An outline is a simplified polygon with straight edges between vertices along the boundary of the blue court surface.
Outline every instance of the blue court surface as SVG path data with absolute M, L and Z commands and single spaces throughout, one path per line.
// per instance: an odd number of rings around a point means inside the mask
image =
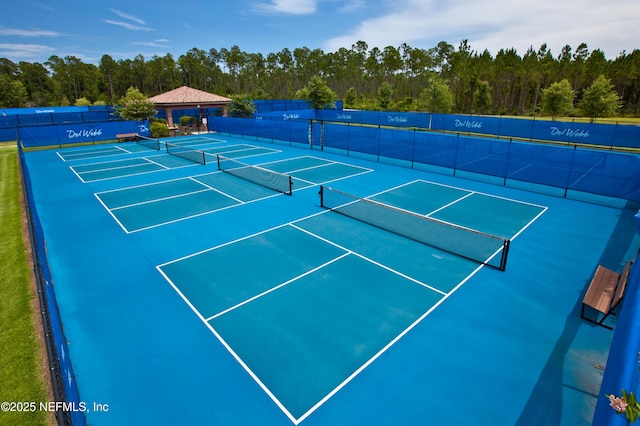
M 131 142 L 117 144 L 28 152 L 26 156 L 72 363 L 83 402 L 109 404 L 108 412 L 86 412 L 89 425 L 185 424 L 252 425 L 590 425 L 612 332 L 580 319 L 581 298 L 598 263 L 616 269 L 638 251 L 638 243 L 632 217 L 637 208 L 615 200 L 575 200 L 322 152 L 212 134 L 166 139 L 205 152 L 205 165 Z M 266 182 L 266 187 L 218 168 L 218 155 L 260 167 L 251 171 Z M 280 174 L 292 178 L 292 194 L 267 187 L 279 184 Z M 325 204 L 335 203 L 334 211 L 320 206 L 320 186 Z M 505 271 L 493 266 L 504 255 Z M 360 197 L 345 201 L 343 192 Z

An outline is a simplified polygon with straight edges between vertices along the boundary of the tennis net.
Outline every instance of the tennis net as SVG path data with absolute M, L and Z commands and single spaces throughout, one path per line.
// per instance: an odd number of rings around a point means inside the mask
M 238 161 L 225 157 L 221 155 L 217 155 L 218 165 L 218 169 L 227 173 L 251 182 L 285 194 L 292 195 L 293 182 L 291 176 L 266 169 L 258 166 L 248 165 Z
M 206 156 L 204 151 L 194 149 L 166 142 L 165 141 L 166 149 L 167 153 L 176 156 L 198 163 L 202 164 L 202 165 L 206 164 Z
M 361 198 L 321 185 L 320 190 L 321 206 L 371 225 L 436 248 L 504 271 L 506 266 L 510 240 L 497 236 L 481 232 L 404 210 L 368 199 Z
M 161 149 L 160 145 L 160 141 L 157 139 L 150 138 L 143 136 L 139 135 L 136 139 L 136 143 L 139 145 L 156 150 L 160 150 Z

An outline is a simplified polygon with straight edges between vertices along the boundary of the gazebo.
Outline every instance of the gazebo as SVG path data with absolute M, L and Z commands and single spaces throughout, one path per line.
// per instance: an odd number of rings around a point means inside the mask
M 175 110 L 194 108 L 199 110 L 198 124 L 203 124 L 203 110 L 206 108 L 222 108 L 223 116 L 227 116 L 228 108 L 228 104 L 232 102 L 232 99 L 185 86 L 158 95 L 147 99 L 155 105 L 157 109 L 166 111 L 169 129 L 175 128 L 172 113 Z

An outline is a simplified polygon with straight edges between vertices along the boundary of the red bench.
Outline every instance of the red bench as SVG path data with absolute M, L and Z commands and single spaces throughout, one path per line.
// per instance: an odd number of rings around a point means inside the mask
M 613 328 L 604 324 L 605 319 L 610 315 L 623 298 L 632 263 L 630 260 L 625 266 L 620 274 L 601 265 L 599 265 L 590 283 L 582 303 L 581 317 L 586 320 L 597 324 L 609 329 Z M 589 307 L 597 312 L 595 319 L 585 316 L 585 307 Z

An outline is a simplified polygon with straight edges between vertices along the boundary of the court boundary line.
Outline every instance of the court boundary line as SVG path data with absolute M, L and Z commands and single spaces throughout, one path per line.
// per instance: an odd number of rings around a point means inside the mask
M 106 161 L 101 161 L 93 163 L 72 165 L 68 167 L 73 168 L 87 166 L 93 166 L 108 165 L 109 163 L 113 163 L 123 161 L 128 161 L 143 160 L 146 162 L 158 165 L 161 165 L 157 163 L 152 161 L 148 157 L 142 156 L 138 157 L 116 160 Z M 101 168 L 103 169 L 90 170 L 86 172 L 80 172 L 83 173 L 92 173 L 110 170 L 114 170 L 122 168 L 133 167 L 143 164 L 144 163 L 134 164 L 122 166 Z
M 125 234 L 129 234 L 129 232 L 119 220 L 113 213 L 104 203 L 102 199 L 96 194 L 98 193 L 94 193 L 94 196 L 98 201 L 104 208 L 112 218 L 120 227 L 125 233 Z
M 203 148 L 201 150 L 210 155 L 214 155 L 214 156 L 219 154 L 225 156 L 226 153 L 233 153 L 238 152 L 255 150 L 259 149 L 269 151 L 264 154 L 280 153 L 284 151 L 281 150 L 257 146 L 249 144 L 238 144 L 234 145 L 225 146 L 224 148 L 245 147 L 241 149 L 238 149 L 227 151 L 212 153 L 205 151 L 208 149 L 213 149 L 218 147 Z M 243 156 L 238 158 L 244 158 Z
M 283 195 L 282 193 L 276 193 L 248 201 L 242 201 L 224 192 L 198 181 L 201 184 L 208 188 L 201 191 L 191 192 L 163 198 L 164 199 L 178 198 L 184 196 L 197 193 L 209 192 L 216 192 L 234 201 L 234 204 L 195 214 L 152 225 L 130 230 L 121 223 L 114 214 L 113 211 L 120 210 L 125 207 L 131 207 L 137 205 L 149 204 L 159 200 L 150 200 L 146 202 L 110 209 L 104 204 L 98 194 L 129 189 L 125 188 L 94 193 L 94 196 L 99 200 L 102 205 L 126 234 L 131 234 L 152 229 L 206 215 L 248 204 Z M 138 185 L 130 188 L 152 185 L 159 183 L 150 183 L 148 184 Z M 184 179 L 192 179 L 192 177 L 186 177 L 169 180 L 174 181 Z M 212 172 L 211 174 L 220 173 L 218 172 Z
M 85 180 L 79 177 L 77 173 L 76 174 L 80 179 L 84 183 L 94 182 L 98 182 L 115 179 L 132 177 L 146 174 L 159 172 L 169 170 L 174 170 L 189 167 L 199 166 L 200 164 L 191 162 L 187 160 L 188 162 L 183 165 L 175 167 L 169 167 L 159 163 L 153 161 L 149 159 L 149 157 L 144 156 L 142 157 L 136 157 L 133 159 L 142 159 L 147 160 L 149 164 L 158 166 L 160 169 L 145 171 L 129 174 L 114 176 L 104 178 L 85 181 Z M 92 173 L 107 170 L 115 170 L 119 168 L 117 167 L 110 169 L 104 169 L 87 172 L 88 173 Z M 138 164 L 136 165 L 120 167 L 122 168 L 143 166 L 146 164 Z M 68 166 L 72 169 L 76 166 Z M 158 154 L 161 155 L 170 155 L 168 154 Z M 94 163 L 97 164 L 103 164 L 101 163 Z
M 207 321 L 217 318 L 274 291 L 294 282 L 306 276 L 318 271 L 335 262 L 349 255 L 353 255 L 362 259 L 369 263 L 386 270 L 394 274 L 425 288 L 441 295 L 445 296 L 447 293 L 387 266 L 368 257 L 345 247 L 333 241 L 329 240 L 314 233 L 295 224 L 295 222 L 301 221 L 308 218 L 298 220 L 287 223 L 283 226 L 273 228 L 266 231 L 267 233 L 284 227 L 289 226 L 299 231 L 307 234 L 330 245 L 338 248 L 344 252 L 343 254 L 310 270 L 249 298 L 233 306 L 206 318 Z M 252 237 L 258 236 L 254 234 Z
M 326 210 L 280 225 L 203 250 L 157 265 L 156 268 L 178 294 L 232 356 L 263 390 L 282 412 L 291 420 L 293 424 L 298 425 L 335 395 L 402 338 L 412 330 L 480 270 L 486 266 L 481 263 L 448 292 L 444 292 L 405 275 L 354 251 L 347 249 L 336 243 L 319 236 L 294 224 L 316 216 L 327 214 L 331 211 Z M 272 292 L 328 265 L 346 257 L 350 255 L 354 255 L 376 266 L 381 267 L 431 291 L 438 293 L 441 297 L 420 316 L 346 378 L 308 410 L 298 418 L 292 415 L 284 405 L 266 386 L 222 337 L 208 321 L 216 318 Z M 287 226 L 290 226 L 337 247 L 345 251 L 344 254 L 309 271 L 252 297 L 208 318 L 204 317 L 177 287 L 162 270 L 163 267 L 178 262 L 276 230 Z
M 219 193 L 240 203 L 245 203 L 245 202 L 205 183 L 198 180 L 190 176 L 188 177 L 178 178 L 156 183 L 152 183 L 119 189 L 99 192 L 100 193 L 93 193 L 97 196 L 107 193 L 129 190 L 145 186 L 150 186 L 170 182 L 176 182 L 182 180 L 189 180 L 194 182 L 203 187 L 202 189 L 176 194 L 148 200 L 120 206 L 107 208 L 113 211 L 131 207 L 135 207 L 141 205 L 150 204 L 155 202 L 167 200 L 204 192 L 214 191 Z
M 366 362 L 356 370 L 335 388 L 294 422 L 297 426 L 319 408 L 332 398 L 332 397 L 346 386 L 362 372 L 372 364 L 388 350 L 423 321 L 434 311 L 460 288 L 471 278 L 486 265 L 481 264 L 451 290 L 441 298 L 426 311 L 375 354 Z
M 133 152 L 125 149 L 117 145 L 105 145 L 101 147 L 95 146 L 91 147 L 81 151 L 86 153 L 91 152 L 100 153 L 105 151 L 105 155 L 99 155 L 91 157 L 74 158 L 65 158 L 61 151 L 56 151 L 57 156 L 64 162 L 87 160 L 97 159 L 105 157 L 114 156 L 123 154 L 123 152 L 114 152 L 112 153 L 105 150 L 113 150 L 113 149 L 122 151 L 126 154 L 133 154 Z M 82 154 L 78 153 L 78 157 Z
M 276 405 L 294 424 L 298 424 L 295 418 L 261 380 L 232 348 L 226 341 L 199 312 L 193 305 L 166 275 L 160 268 L 160 266 L 156 266 L 156 270 L 160 273 L 176 292 L 180 297 L 190 308 L 215 337 L 231 355 L 245 372 L 249 374 L 250 376 L 267 395 Z
M 232 199 L 240 204 L 244 204 L 248 203 L 235 197 L 221 190 L 207 184 L 198 180 L 194 177 L 189 177 L 188 179 L 192 180 L 200 184 L 213 191 L 220 193 L 220 194 Z M 220 173 L 222 172 L 213 172 L 209 174 L 215 174 Z M 265 199 L 271 197 L 269 196 L 260 198 L 261 199 Z M 271 196 L 280 195 L 278 194 L 274 194 Z M 205 176 L 203 175 L 205 174 L 201 175 L 199 176 Z
M 406 279 L 435 292 L 445 295 L 446 293 L 438 289 L 400 272 L 395 270 L 368 257 L 347 248 L 333 241 L 320 236 L 295 224 L 294 223 L 305 219 L 301 219 L 290 223 L 289 225 L 320 240 L 350 253 L 364 260 Z M 328 213 L 328 211 L 322 213 L 324 214 Z
M 472 190 L 460 187 L 427 180 L 423 179 L 417 179 L 404 183 L 405 184 L 398 185 L 387 190 L 381 191 L 370 196 L 365 198 L 373 197 L 389 191 L 413 184 L 417 182 L 421 182 L 430 184 L 449 188 L 464 191 L 473 194 L 477 194 L 500 199 L 508 201 L 512 201 L 517 203 L 529 205 L 534 207 L 547 208 L 546 206 L 517 199 L 488 193 L 480 191 Z
M 454 186 L 421 179 L 417 179 L 391 188 L 390 189 L 378 192 L 363 198 L 364 199 L 369 199 L 388 192 L 420 182 L 449 188 L 469 192 L 464 196 L 459 198 L 450 203 L 431 212 L 425 215 L 396 206 L 392 206 L 396 209 L 423 216 L 428 217 L 442 210 L 446 207 L 453 205 L 473 195 L 480 195 L 534 207 L 542 209 L 541 211 L 525 225 L 513 236 L 508 239 L 512 241 L 534 222 L 544 213 L 548 210 L 548 206 L 545 206 L 529 202 L 520 200 L 473 190 L 468 190 L 464 188 Z M 469 228 L 462 225 L 454 224 L 455 226 L 476 231 L 472 228 Z M 441 221 L 444 223 L 450 223 L 446 221 Z M 376 200 L 370 200 L 377 202 Z
M 285 162 L 289 160 L 296 159 L 309 158 L 323 161 L 323 164 L 313 166 L 305 167 L 299 169 L 289 170 L 280 173 L 291 174 L 295 178 L 292 174 L 296 172 L 305 171 L 328 166 L 333 165 L 343 165 L 359 169 L 366 170 L 366 172 L 358 173 L 351 176 L 356 176 L 370 172 L 376 171 L 370 168 L 352 164 L 340 161 L 331 160 L 318 157 L 311 155 L 304 155 L 302 156 L 296 157 L 289 159 L 285 159 L 277 160 L 261 164 L 262 166 L 266 166 L 270 164 L 273 164 Z M 318 183 L 319 185 L 323 183 Z
M 119 221 L 115 217 L 111 211 L 119 208 L 110 209 L 103 203 L 102 203 L 105 208 L 127 234 L 150 229 L 208 214 L 216 212 L 241 205 L 248 204 L 284 194 L 277 192 L 273 194 L 248 201 L 240 200 L 218 189 L 196 180 L 198 177 L 223 172 L 217 171 L 197 174 L 193 176 L 172 179 L 127 187 L 95 193 L 93 195 L 111 192 L 121 191 L 133 188 L 160 184 L 187 178 L 192 179 L 227 197 L 237 201 L 237 204 L 218 209 L 189 216 L 134 230 L 129 230 Z M 329 183 L 362 175 L 373 172 L 375 170 L 363 167 L 351 165 L 347 163 L 337 162 L 330 161 L 328 165 L 337 164 L 343 164 L 363 170 L 361 172 L 351 175 L 339 177 L 334 179 L 318 183 L 299 178 L 292 176 L 292 179 L 307 183 L 310 185 L 297 189 L 293 188 L 293 191 L 299 191 Z M 303 156 L 269 162 L 264 164 L 271 164 L 277 162 L 283 162 L 307 157 L 318 158 L 311 156 Z M 123 176 L 114 177 L 89 181 L 94 182 L 118 178 Z M 137 174 L 153 173 L 162 170 L 154 170 L 147 172 L 142 172 Z M 189 167 L 193 165 L 188 164 L 180 167 Z M 151 200 L 146 203 L 150 203 L 158 200 Z M 124 175 L 128 177 L 134 175 Z
M 211 191 L 211 189 L 206 187 L 199 190 L 173 195 L 145 201 L 125 205 L 111 208 L 112 211 L 115 211 L 132 207 L 135 207 L 143 205 L 150 204 L 157 202 L 169 200 L 182 197 Z
M 74 166 L 69 166 L 79 178 L 80 174 L 89 176 L 94 173 L 96 173 L 114 170 L 119 170 L 130 169 L 136 167 L 146 166 L 150 165 L 160 167 L 160 169 L 149 171 L 144 171 L 139 173 L 135 173 L 123 175 L 113 176 L 105 178 L 84 180 L 86 179 L 82 178 L 81 179 L 83 183 L 104 181 L 105 180 L 115 179 L 125 177 L 133 176 L 146 173 L 150 173 L 159 171 L 168 170 L 169 168 L 160 164 L 154 162 L 148 161 L 147 163 L 143 163 L 125 166 L 97 170 L 93 170 L 85 172 L 77 172 L 74 168 Z
M 170 139 L 170 143 L 181 145 L 195 142 L 196 143 L 201 142 L 199 141 L 210 143 L 226 143 L 230 141 L 222 139 L 214 138 L 209 138 L 203 135 L 192 135 L 188 136 L 182 136 L 171 138 L 170 136 L 168 139 L 162 137 L 158 139 L 160 142 L 165 143 Z M 173 141 L 178 138 L 183 139 L 189 139 L 184 142 L 174 143 Z
M 327 214 L 331 210 L 326 210 L 277 226 L 203 250 L 157 265 L 156 268 L 207 327 L 236 360 L 281 410 L 294 424 L 298 425 L 323 405 L 407 334 L 417 326 L 454 294 L 486 265 L 480 264 L 467 275 L 455 286 L 447 292 L 436 289 L 371 259 L 316 234 L 297 225 L 297 223 L 322 214 Z M 379 267 L 384 268 L 428 289 L 435 291 L 442 296 L 412 323 L 346 378 L 342 382 L 299 417 L 293 416 L 277 397 L 273 394 L 221 336 L 209 322 L 210 321 L 295 281 L 303 277 L 319 270 L 350 255 L 355 255 Z M 204 318 L 195 307 L 166 275 L 161 268 L 217 249 L 285 227 L 290 226 L 346 251 L 342 255 L 284 283 L 278 285 L 222 311 L 208 318 Z M 419 179 L 379 192 L 369 197 L 379 195 L 410 184 L 421 182 L 439 185 L 468 192 L 462 199 L 473 194 L 479 194 L 528 205 L 540 208 L 540 212 L 518 231 L 511 239 L 513 240 L 538 219 L 547 211 L 548 207 L 519 200 L 494 195 L 424 180 Z
M 352 254 L 351 252 L 345 250 L 345 253 L 330 260 L 306 272 L 288 280 L 254 296 L 211 316 L 205 319 L 208 321 L 215 319 L 238 308 L 258 299 L 279 289 L 295 282 L 302 278 L 320 270 Z

